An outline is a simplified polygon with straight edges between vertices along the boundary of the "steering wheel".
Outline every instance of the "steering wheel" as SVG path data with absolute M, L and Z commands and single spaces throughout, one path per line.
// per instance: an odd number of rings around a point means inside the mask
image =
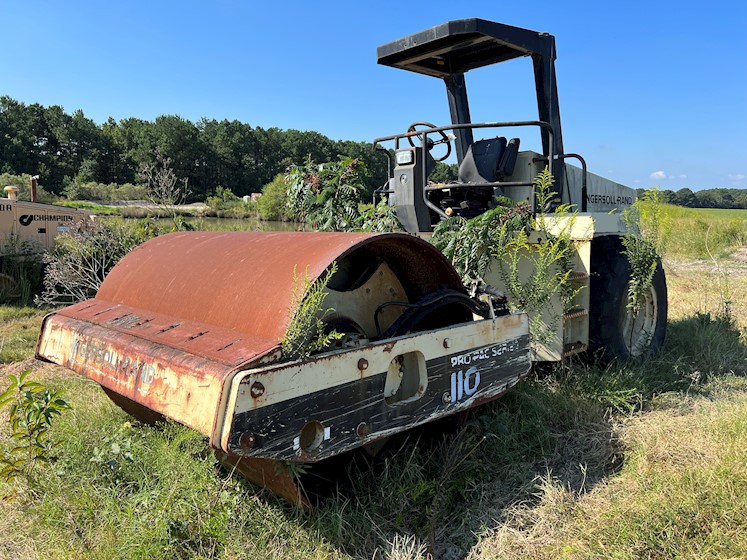
M 433 141 L 428 138 L 426 146 L 429 152 L 438 144 L 446 144 L 446 153 L 442 156 L 438 158 L 434 157 L 434 160 L 438 162 L 445 160 L 450 156 L 452 149 L 451 140 L 447 134 L 442 130 L 437 131 L 440 136 L 439 140 Z M 411 147 L 415 147 L 415 143 L 412 137 L 420 135 L 416 127 L 424 127 L 430 129 L 437 127 L 432 123 L 419 121 L 413 123 L 408 127 L 406 136 Z

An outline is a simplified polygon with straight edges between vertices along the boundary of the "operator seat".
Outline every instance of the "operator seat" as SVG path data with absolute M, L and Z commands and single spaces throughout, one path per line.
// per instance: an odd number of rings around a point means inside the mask
M 513 174 L 519 149 L 520 138 L 512 138 L 508 143 L 505 137 L 479 140 L 472 143 L 469 147 L 462 162 L 459 167 L 458 177 L 459 183 L 466 183 L 477 184 L 501 181 Z
M 472 143 L 469 147 L 459 167 L 458 176 L 459 183 L 471 183 L 475 184 L 493 182 L 497 181 L 497 171 L 502 157 L 507 145 L 507 140 L 504 136 L 495 138 L 478 140 Z

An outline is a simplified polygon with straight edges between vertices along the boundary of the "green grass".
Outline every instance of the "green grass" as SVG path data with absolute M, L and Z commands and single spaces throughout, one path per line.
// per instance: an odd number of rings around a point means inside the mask
M 45 314 L 38 309 L 30 307 L 17 307 L 0 305 L 0 364 L 6 364 L 32 357 L 39 332 L 40 319 Z
M 701 209 L 696 209 L 664 204 L 662 208 L 662 226 L 665 256 L 676 258 L 695 258 L 699 259 L 722 258 L 728 255 L 734 248 L 747 246 L 747 210 Z
M 120 209 L 117 207 L 109 206 L 87 201 L 79 201 L 75 200 L 71 201 L 63 201 L 56 202 L 58 205 L 86 210 L 98 215 L 120 215 Z
M 59 460 L 42 467 L 37 485 L 0 483 L 0 558 L 392 558 L 425 558 L 428 551 L 436 558 L 715 558 L 744 557 L 747 546 L 747 300 L 747 275 L 735 268 L 724 268 L 730 279 L 729 292 L 693 261 L 668 269 L 670 316 L 665 350 L 656 358 L 604 368 L 576 363 L 534 376 L 497 401 L 474 410 L 462 431 L 447 429 L 442 436 L 427 438 L 428 432 L 441 434 L 443 425 L 391 442 L 389 451 L 374 459 L 359 458 L 348 465 L 348 481 L 336 498 L 323 502 L 314 516 L 305 513 L 219 468 L 204 437 L 176 423 L 154 428 L 138 424 L 113 405 L 95 384 L 51 365 L 40 365 L 33 375 L 53 388 L 65 388 L 72 407 L 53 426 Z M 31 308 L 0 307 L 0 337 L 6 338 L 0 362 L 18 361 L 31 357 L 42 313 Z M 26 364 L 8 364 L 3 373 L 16 372 Z M 7 421 L 0 410 L 0 434 L 7 433 Z M 687 221 L 703 218 L 699 211 L 689 211 Z M 724 316 L 726 294 L 734 302 Z

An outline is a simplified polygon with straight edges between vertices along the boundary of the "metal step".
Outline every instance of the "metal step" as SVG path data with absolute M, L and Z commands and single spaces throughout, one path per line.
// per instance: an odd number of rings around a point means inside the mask
M 589 313 L 588 309 L 582 308 L 575 308 L 570 310 L 563 315 L 563 320 L 566 321 L 572 320 L 581 317 L 587 316 Z

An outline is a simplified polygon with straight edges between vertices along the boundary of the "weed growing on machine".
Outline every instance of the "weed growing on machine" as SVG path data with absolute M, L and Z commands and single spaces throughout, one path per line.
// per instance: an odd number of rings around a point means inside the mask
M 307 269 L 302 278 L 294 267 L 294 285 L 292 297 L 292 315 L 285 335 L 281 341 L 282 356 L 286 360 L 293 360 L 307 358 L 313 354 L 321 351 L 337 340 L 342 338 L 343 334 L 336 331 L 325 329 L 324 319 L 334 310 L 323 307 L 327 294 L 326 288 L 328 283 L 337 270 L 337 263 L 333 262 L 324 275 L 315 281 L 310 280 Z
M 555 210 L 556 223 L 563 224 L 559 231 L 550 231 L 550 222 L 533 216 L 528 204 L 515 204 L 511 199 L 499 198 L 495 208 L 469 220 L 456 216 L 443 221 L 434 229 L 432 242 L 452 263 L 462 276 L 463 283 L 468 286 L 483 281 L 492 264 L 498 262 L 498 273 L 507 292 L 509 308 L 529 312 L 533 316 L 530 326 L 530 335 L 534 341 L 545 341 L 553 333 L 562 314 L 570 308 L 579 288 L 574 287 L 571 280 L 573 247 L 570 234 L 575 216 L 569 205 L 563 205 Z M 557 195 L 552 189 L 554 180 L 547 167 L 534 180 L 538 208 L 547 208 Z M 557 295 L 561 301 L 562 310 L 553 317 L 543 317 L 539 311 L 545 308 L 550 300 Z M 524 268 L 532 271 L 531 275 L 521 274 Z M 529 241 L 533 233 L 536 240 Z

